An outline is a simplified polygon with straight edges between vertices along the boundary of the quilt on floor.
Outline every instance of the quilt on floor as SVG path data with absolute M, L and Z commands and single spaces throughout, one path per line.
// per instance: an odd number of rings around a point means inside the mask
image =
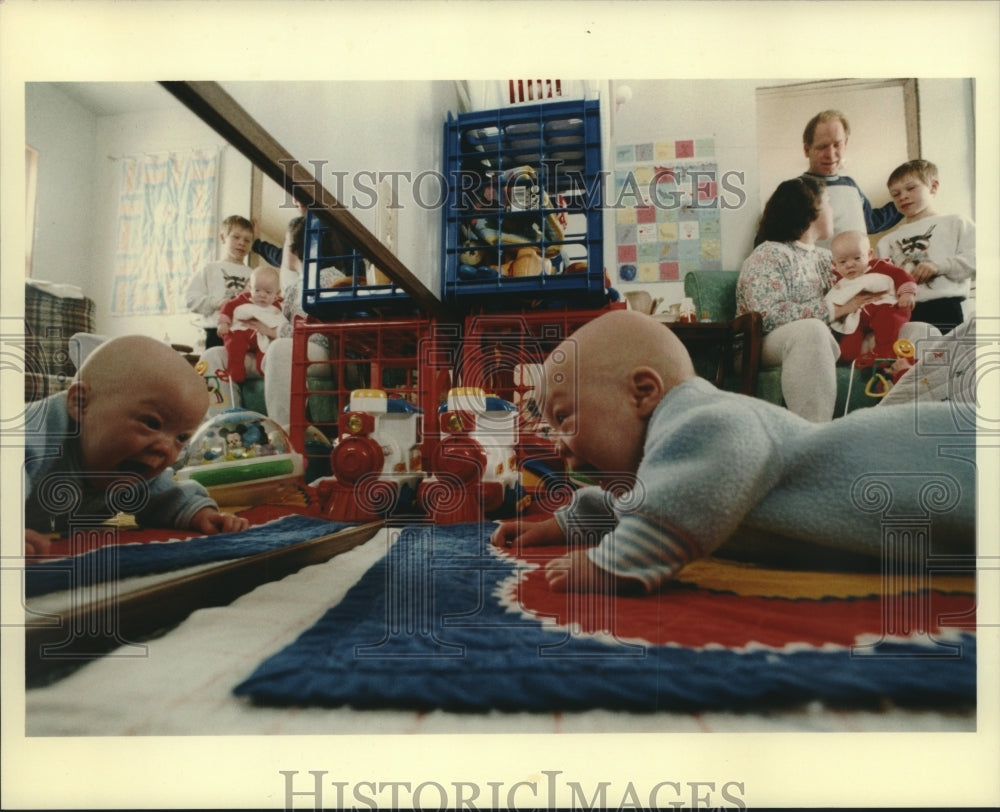
M 241 532 L 189 538 L 178 538 L 160 542 L 127 543 L 128 532 L 121 534 L 122 543 L 100 547 L 79 555 L 34 563 L 25 569 L 25 595 L 29 597 L 100 583 L 111 579 L 158 574 L 204 564 L 223 562 L 274 550 L 344 529 L 348 524 L 302 515 L 288 515 Z M 158 531 L 167 535 L 175 531 Z
M 233 691 L 262 704 L 409 708 L 414 709 L 551 711 L 599 708 L 639 711 L 728 708 L 818 700 L 974 704 L 976 691 L 975 602 L 973 579 L 952 576 L 935 581 L 933 590 L 885 595 L 879 575 L 783 572 L 715 561 L 697 562 L 657 595 L 623 598 L 551 594 L 538 568 L 563 549 L 533 548 L 530 559 L 516 559 L 488 543 L 493 524 L 402 528 L 393 546 L 314 627 L 267 660 Z

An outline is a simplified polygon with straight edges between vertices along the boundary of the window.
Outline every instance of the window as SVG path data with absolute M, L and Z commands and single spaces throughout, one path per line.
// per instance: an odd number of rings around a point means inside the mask
M 25 153 L 26 181 L 25 186 L 25 210 L 26 232 L 25 236 L 26 264 L 26 276 L 31 278 L 37 185 L 38 151 L 26 144 Z

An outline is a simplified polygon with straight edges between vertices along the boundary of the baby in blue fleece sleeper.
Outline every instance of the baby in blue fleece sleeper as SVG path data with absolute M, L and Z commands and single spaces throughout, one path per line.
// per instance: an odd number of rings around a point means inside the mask
M 113 516 L 124 501 L 137 519 L 148 526 L 192 529 L 205 534 L 245 530 L 247 519 L 221 512 L 202 486 L 194 481 L 175 482 L 171 466 L 206 414 L 209 399 L 204 379 L 168 344 L 139 335 L 110 339 L 89 354 L 68 390 L 27 405 L 25 412 L 24 494 L 25 554 L 44 555 L 50 548 L 51 534 L 65 532 L 75 516 L 95 521 Z
M 560 454 L 575 471 L 594 469 L 598 485 L 580 489 L 570 504 L 542 522 L 506 521 L 497 528 L 491 542 L 502 547 L 563 544 L 587 537 L 600 541 L 549 563 L 545 575 L 554 591 L 656 590 L 691 561 L 709 555 L 739 530 L 793 544 L 809 543 L 879 557 L 887 520 L 908 516 L 928 519 L 933 552 L 973 553 L 975 546 L 975 470 L 972 437 L 959 435 L 950 403 L 923 403 L 884 409 L 865 409 L 829 423 L 811 423 L 778 406 L 746 396 L 721 391 L 696 375 L 686 350 L 673 333 L 653 319 L 634 311 L 612 311 L 585 325 L 551 353 L 544 363 L 544 389 L 539 400 Z

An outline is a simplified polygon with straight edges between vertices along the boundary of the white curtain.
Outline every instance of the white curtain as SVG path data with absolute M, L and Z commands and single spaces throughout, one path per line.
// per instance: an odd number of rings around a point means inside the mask
M 168 315 L 186 312 L 184 293 L 189 279 L 196 271 L 215 258 L 217 233 L 216 202 L 220 149 L 205 150 L 122 158 L 121 163 L 118 233 L 111 311 L 115 315 Z

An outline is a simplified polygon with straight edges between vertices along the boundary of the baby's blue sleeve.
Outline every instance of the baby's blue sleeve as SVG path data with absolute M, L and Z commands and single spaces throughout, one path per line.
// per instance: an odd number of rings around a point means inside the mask
M 613 528 L 618 520 L 612 506 L 613 501 L 610 494 L 598 486 L 589 486 L 580 489 L 574 493 L 570 505 L 553 513 L 570 544 L 577 543 L 587 543 L 586 539 L 596 533 L 598 539 Z
M 207 507 L 217 509 L 218 505 L 208 494 L 205 488 L 199 483 L 193 480 L 175 481 L 172 472 L 168 470 L 150 482 L 149 500 L 146 506 L 136 512 L 136 517 L 140 523 L 146 526 L 185 529 L 190 527 L 192 519 L 197 512 Z
M 618 521 L 613 531 L 606 534 L 589 555 L 595 564 L 618 575 L 640 579 L 648 590 L 654 590 L 691 561 L 709 554 L 726 541 L 780 477 L 784 467 L 779 446 L 755 410 L 740 408 L 740 399 L 727 398 L 675 410 L 650 425 L 651 436 L 633 490 L 613 502 Z

